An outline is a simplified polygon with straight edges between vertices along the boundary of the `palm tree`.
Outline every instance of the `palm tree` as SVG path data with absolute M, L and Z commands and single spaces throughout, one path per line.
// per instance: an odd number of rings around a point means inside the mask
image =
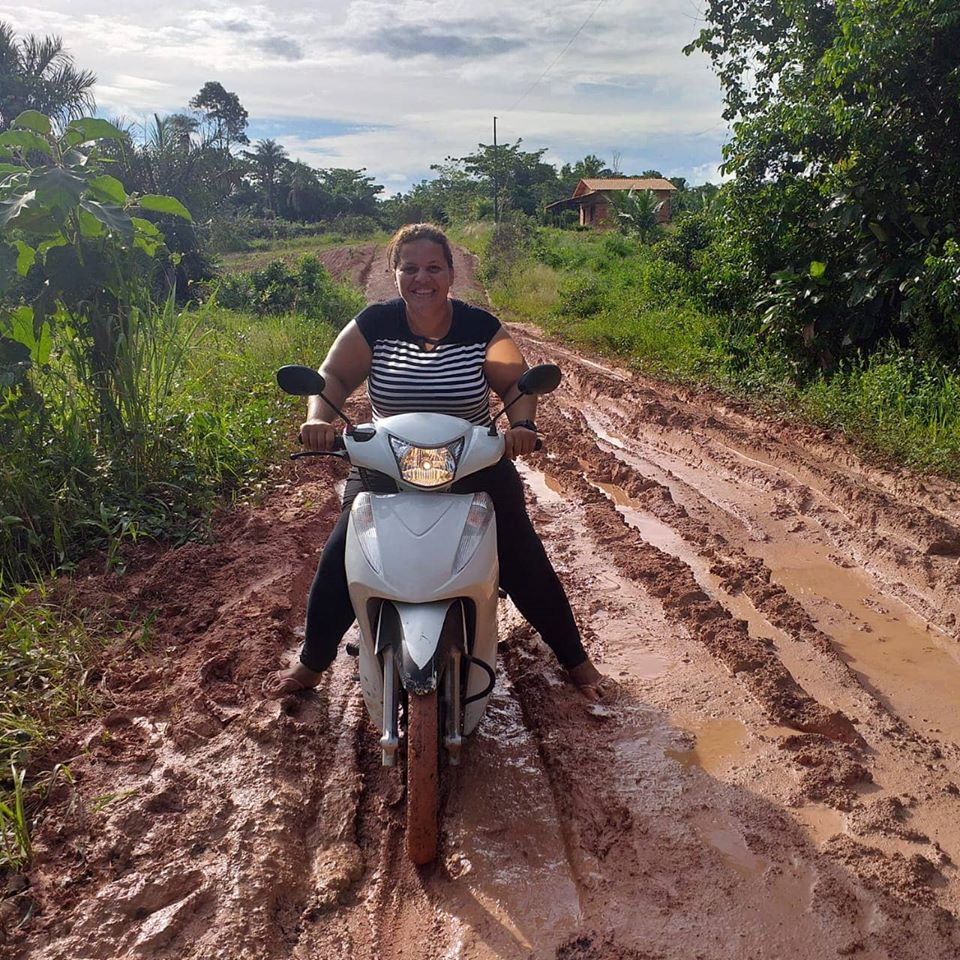
M 652 190 L 635 190 L 631 189 L 625 197 L 620 193 L 615 195 L 613 204 L 617 220 L 623 232 L 636 237 L 643 242 L 647 242 L 656 233 L 660 211 L 663 207 L 663 201 L 657 201 Z
M 275 141 L 271 139 L 257 141 L 255 151 L 245 151 L 243 155 L 255 165 L 255 175 L 263 189 L 266 209 L 276 212 L 276 193 L 277 175 L 282 166 L 287 162 L 287 154 L 285 149 Z
M 73 58 L 64 50 L 61 38 L 28 36 L 18 39 L 9 25 L 0 20 L 0 131 L 5 130 L 13 119 L 25 110 L 37 110 L 52 117 L 62 123 L 95 110 L 95 102 L 91 89 L 97 78 L 91 71 L 79 70 L 74 66 Z

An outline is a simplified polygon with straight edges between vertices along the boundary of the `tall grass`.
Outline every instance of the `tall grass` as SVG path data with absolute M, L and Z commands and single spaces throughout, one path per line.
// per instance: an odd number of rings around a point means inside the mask
M 36 774 L 33 759 L 69 720 L 89 710 L 94 700 L 87 673 L 114 632 L 109 624 L 86 625 L 46 595 L 42 577 L 49 569 L 66 569 L 91 551 L 99 551 L 103 568 L 123 568 L 125 545 L 145 535 L 180 541 L 204 534 L 211 507 L 223 498 L 255 491 L 292 443 L 292 422 L 301 405 L 278 391 L 273 373 L 283 363 L 319 364 L 336 334 L 335 326 L 297 314 L 259 316 L 209 305 L 182 311 L 170 302 L 136 315 L 131 335 L 119 344 L 117 370 L 125 443 L 102 433 L 91 388 L 67 338 L 47 368 L 32 371 L 30 404 L 20 404 L 16 421 L 0 418 L 0 427 L 12 441 L 0 462 L 0 821 L 0 869 L 21 867 L 30 857 L 30 833 L 51 776 Z M 354 310 L 359 296 L 343 293 L 342 312 Z
M 0 403 L 0 427 L 6 451 L 0 465 L 0 578 L 7 583 L 19 583 L 52 568 L 67 568 L 92 550 L 102 550 L 107 567 L 120 560 L 122 544 L 142 536 L 167 536 L 179 541 L 201 533 L 210 507 L 218 497 L 237 494 L 254 483 L 276 456 L 292 405 L 275 387 L 274 369 L 286 361 L 319 364 L 336 331 L 324 322 L 295 315 L 257 317 L 209 305 L 181 312 L 172 301 L 136 312 L 129 336 L 119 342 L 114 376 L 122 429 L 106 434 L 98 418 L 96 398 L 80 352 L 66 331 L 48 367 L 34 369 L 26 397 Z M 351 311 L 357 301 L 351 296 L 343 311 Z

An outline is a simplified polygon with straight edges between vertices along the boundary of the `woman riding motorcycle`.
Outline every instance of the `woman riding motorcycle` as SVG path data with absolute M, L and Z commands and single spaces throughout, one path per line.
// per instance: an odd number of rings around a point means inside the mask
M 368 306 L 340 332 L 320 369 L 330 403 L 339 407 L 366 379 L 374 418 L 409 412 L 436 412 L 457 416 L 485 426 L 489 421 L 489 387 L 510 404 L 510 426 L 504 436 L 505 456 L 499 463 L 455 482 L 451 493 L 487 492 L 494 501 L 501 586 L 555 654 L 575 686 L 589 700 L 601 699 L 603 677 L 586 655 L 564 590 L 526 513 L 522 484 L 511 459 L 534 451 L 536 396 L 520 395 L 515 385 L 527 365 L 513 340 L 492 314 L 448 296 L 454 278 L 453 257 L 448 239 L 436 225 L 411 223 L 396 232 L 387 251 L 400 298 Z M 354 619 L 344 568 L 344 555 L 349 508 L 357 494 L 376 481 L 352 471 L 346 483 L 342 513 L 325 545 L 308 598 L 304 644 L 297 666 L 271 674 L 263 686 L 269 696 L 279 696 L 314 686 L 335 657 L 341 639 Z M 300 435 L 307 450 L 332 450 L 336 434 L 334 409 L 319 397 L 311 397 Z

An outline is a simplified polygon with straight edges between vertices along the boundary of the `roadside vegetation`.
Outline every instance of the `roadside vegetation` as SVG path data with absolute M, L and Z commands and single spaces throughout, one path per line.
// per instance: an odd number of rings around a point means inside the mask
M 617 231 L 576 233 L 514 220 L 494 232 L 489 226 L 457 230 L 457 237 L 481 257 L 483 276 L 494 307 L 504 319 L 535 323 L 567 342 L 626 360 L 644 374 L 671 381 L 710 387 L 746 400 L 765 412 L 789 416 L 845 434 L 865 451 L 960 480 L 960 374 L 955 365 L 888 341 L 873 352 L 859 351 L 839 362 L 830 372 L 804 366 L 804 359 L 780 348 L 773 339 L 757 338 L 749 328 L 749 317 L 714 308 L 709 279 L 694 267 L 685 266 L 678 241 L 689 220 L 651 246 Z
M 158 221 L 173 217 L 191 223 L 191 213 L 175 197 L 129 192 L 102 161 L 123 133 L 102 119 L 80 118 L 58 127 L 43 113 L 27 110 L 0 137 L 2 187 L 0 265 L 0 436 L 5 454 L 0 462 L 0 867 L 22 865 L 30 855 L 30 826 L 52 777 L 70 777 L 69 769 L 43 770 L 29 764 L 65 723 L 95 703 L 89 670 L 113 635 L 115 625 L 79 619 L 46 595 L 42 580 L 50 571 L 67 572 L 83 559 L 104 571 L 123 571 L 126 547 L 144 537 L 177 543 L 205 534 L 212 507 L 224 498 L 254 494 L 290 442 L 291 404 L 274 385 L 275 368 L 287 362 L 316 362 L 360 303 L 359 293 L 333 281 L 316 258 L 302 257 L 293 269 L 278 261 L 264 271 L 224 278 L 222 306 L 217 300 L 220 284 L 209 284 L 202 299 L 179 303 L 177 270 L 183 258 L 170 249 Z

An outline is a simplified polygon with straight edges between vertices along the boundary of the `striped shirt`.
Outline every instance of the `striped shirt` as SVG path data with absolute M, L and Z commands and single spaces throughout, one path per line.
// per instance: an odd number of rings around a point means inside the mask
M 414 412 L 436 412 L 458 417 L 480 425 L 490 423 L 489 387 L 483 371 L 487 346 L 500 327 L 499 321 L 486 311 L 457 300 L 451 300 L 453 313 L 450 331 L 430 350 L 423 349 L 423 340 L 410 331 L 404 303 L 400 298 L 368 306 L 355 319 L 373 354 L 368 382 L 368 392 L 375 420 L 398 414 Z

